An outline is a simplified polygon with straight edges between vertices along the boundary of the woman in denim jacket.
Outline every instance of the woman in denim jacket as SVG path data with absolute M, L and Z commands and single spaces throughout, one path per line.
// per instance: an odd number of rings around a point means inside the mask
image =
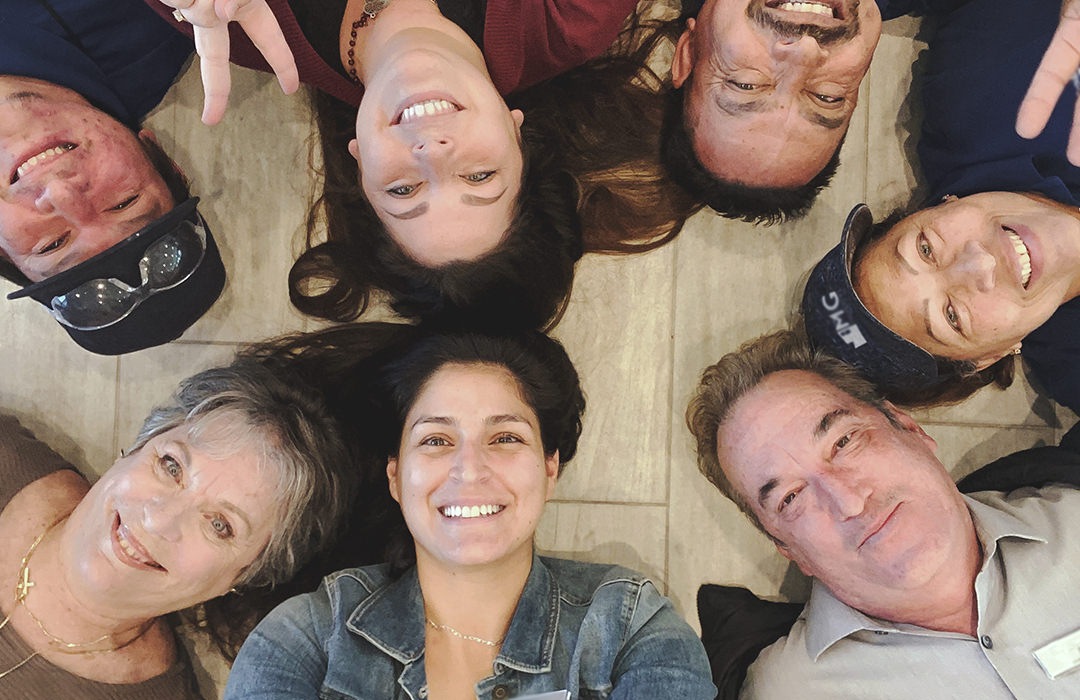
M 562 467 L 575 453 L 584 403 L 576 372 L 561 345 L 538 332 L 508 336 L 411 332 L 408 340 L 382 353 L 388 362 L 365 362 L 372 379 L 348 381 L 351 391 L 364 388 L 370 416 L 357 426 L 372 441 L 382 436 L 390 494 L 399 505 L 412 540 L 403 548 L 411 560 L 346 570 L 328 576 L 316 592 L 291 599 L 271 613 L 248 638 L 236 660 L 226 691 L 226 700 L 241 698 L 703 698 L 715 698 L 707 659 L 697 636 L 647 578 L 620 567 L 538 557 L 534 551 L 534 534 Z

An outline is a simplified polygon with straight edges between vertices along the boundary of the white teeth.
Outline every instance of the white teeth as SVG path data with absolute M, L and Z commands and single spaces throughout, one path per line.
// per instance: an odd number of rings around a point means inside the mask
M 1031 263 L 1030 254 L 1022 239 L 1013 231 L 1006 229 L 1009 239 L 1013 246 L 1019 260 L 1021 271 L 1021 280 L 1022 286 L 1026 288 L 1030 280 L 1032 268 Z
M 826 4 L 814 2 L 782 2 L 777 6 L 777 9 L 794 12 L 798 12 L 818 14 L 832 18 L 834 14 L 832 7 Z
M 117 539 L 121 547 L 126 554 L 137 561 L 155 567 L 160 568 L 159 564 L 153 560 L 149 560 L 140 554 L 124 535 L 122 529 L 118 529 L 117 534 Z
M 403 111 L 399 122 L 406 123 L 414 119 L 424 116 L 433 116 L 439 114 L 446 114 L 458 111 L 457 106 L 450 102 L 444 99 L 431 99 L 409 106 Z
M 454 518 L 474 518 L 491 515 L 499 512 L 504 509 L 504 506 L 498 505 L 486 505 L 460 506 L 445 506 L 440 509 L 445 517 Z
M 62 154 L 75 148 L 75 144 L 63 144 L 63 145 L 52 147 L 31 157 L 18 167 L 16 171 L 16 179 L 23 177 L 27 172 L 37 165 L 52 157 Z

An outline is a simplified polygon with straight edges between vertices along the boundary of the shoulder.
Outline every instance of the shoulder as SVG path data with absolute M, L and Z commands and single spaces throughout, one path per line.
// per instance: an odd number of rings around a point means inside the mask
M 340 570 L 326 576 L 317 590 L 290 598 L 279 605 L 258 625 L 263 636 L 275 636 L 274 630 L 309 630 L 313 638 L 325 638 L 333 628 L 343 625 L 356 607 L 391 581 L 386 564 Z
M 987 491 L 969 494 L 968 498 L 1014 518 L 1035 529 L 1053 528 L 1057 526 L 1072 528 L 1080 527 L 1080 489 L 1071 484 L 1053 484 L 1039 488 L 1029 487 L 1020 488 L 1007 493 L 995 491 Z
M 644 587 L 656 591 L 655 586 L 647 576 L 627 568 L 615 565 L 593 563 L 544 557 L 539 558 L 558 585 L 560 597 L 564 602 L 573 605 L 589 605 L 598 597 L 621 597 L 631 594 L 636 596 Z
M 805 644 L 806 621 L 803 617 L 795 622 L 788 634 L 763 649 L 747 670 L 740 697 L 744 699 L 787 696 L 796 697 L 805 697 L 807 675 L 811 662 Z

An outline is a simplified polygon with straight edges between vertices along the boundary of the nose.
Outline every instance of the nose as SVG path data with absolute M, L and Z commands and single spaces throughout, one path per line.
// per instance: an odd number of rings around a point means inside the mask
M 179 541 L 182 530 L 182 519 L 184 508 L 179 498 L 174 495 L 149 500 L 144 506 L 142 524 L 145 531 L 165 541 L 174 542 Z
M 93 213 L 93 207 L 88 195 L 90 189 L 88 180 L 81 174 L 69 171 L 61 171 L 48 181 L 35 201 L 36 208 L 41 212 L 47 214 L 57 213 L 75 224 L 81 224 L 90 219 Z
M 971 288 L 981 292 L 989 291 L 994 288 L 996 266 L 997 262 L 993 254 L 977 241 L 968 241 L 960 251 L 951 267 L 954 279 L 954 284 Z
M 455 453 L 451 473 L 452 478 L 462 482 L 478 482 L 483 481 L 490 475 L 486 452 L 482 447 L 466 440 L 461 443 Z
M 805 69 L 815 67 L 825 60 L 828 54 L 826 50 L 821 47 L 817 40 L 808 35 L 803 34 L 796 36 L 779 36 L 773 45 L 772 52 L 775 58 L 779 61 Z
M 837 520 L 846 520 L 861 515 L 865 509 L 866 503 L 870 494 L 870 489 L 850 474 L 844 473 L 831 473 L 821 477 L 818 485 L 828 509 Z
M 417 132 L 412 148 L 414 154 L 420 156 L 432 156 L 445 154 L 452 150 L 453 146 L 453 141 L 449 135 Z

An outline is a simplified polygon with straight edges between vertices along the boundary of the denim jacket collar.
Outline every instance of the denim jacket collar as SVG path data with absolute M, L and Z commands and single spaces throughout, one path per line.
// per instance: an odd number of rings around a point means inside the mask
M 377 590 L 360 602 L 348 618 L 347 627 L 351 632 L 363 637 L 403 664 L 412 664 L 424 654 L 426 617 L 415 565 L 394 582 Z M 550 672 L 559 618 L 559 585 L 541 559 L 534 554 L 531 570 L 495 663 L 527 673 Z

